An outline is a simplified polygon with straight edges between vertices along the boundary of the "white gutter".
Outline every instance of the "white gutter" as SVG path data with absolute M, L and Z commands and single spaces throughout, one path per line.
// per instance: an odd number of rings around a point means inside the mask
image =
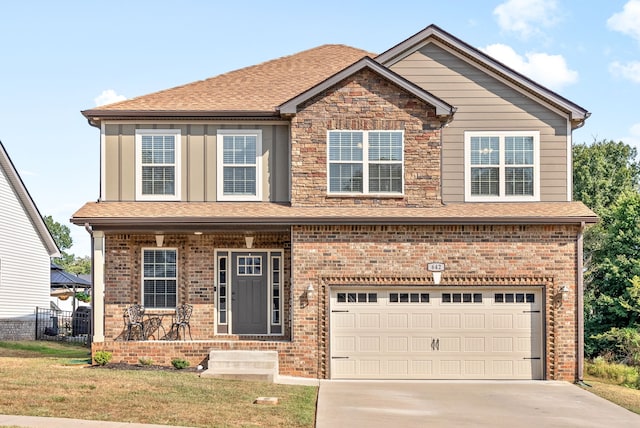
M 584 238 L 585 222 L 581 222 L 580 229 L 577 238 L 577 326 L 578 333 L 577 348 L 578 382 L 583 382 L 584 366 L 584 297 L 583 260 L 583 248 Z

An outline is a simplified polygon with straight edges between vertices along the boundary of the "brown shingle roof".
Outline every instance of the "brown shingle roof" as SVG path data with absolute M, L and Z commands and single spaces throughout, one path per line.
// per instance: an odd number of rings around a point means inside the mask
M 115 103 L 83 111 L 86 118 L 129 114 L 138 115 L 151 112 L 265 112 L 274 113 L 276 107 L 307 89 L 317 84 L 367 55 L 375 55 L 365 51 L 343 45 L 324 45 L 315 48 L 223 74 L 204 80 Z
M 174 202 L 92 202 L 85 205 L 73 215 L 71 222 L 81 225 L 87 223 L 98 226 L 207 225 L 248 225 L 343 224 L 532 224 L 595 223 L 598 217 L 581 202 L 519 203 L 458 203 L 429 208 L 388 208 L 378 207 L 366 208 L 292 207 L 287 204 L 266 203 Z

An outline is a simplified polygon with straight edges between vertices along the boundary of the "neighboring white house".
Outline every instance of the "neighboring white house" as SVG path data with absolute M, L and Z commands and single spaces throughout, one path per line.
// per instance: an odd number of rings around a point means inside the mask
M 35 307 L 49 308 L 50 295 L 50 265 L 51 257 L 59 257 L 59 251 L 53 238 L 49 232 L 35 204 L 1 142 L 0 143 L 0 340 L 35 339 Z

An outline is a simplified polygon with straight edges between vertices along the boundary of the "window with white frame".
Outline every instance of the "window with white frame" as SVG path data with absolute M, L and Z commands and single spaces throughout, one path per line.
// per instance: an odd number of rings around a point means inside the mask
M 180 130 L 171 129 L 165 130 L 146 130 L 138 129 L 135 137 L 136 149 L 136 196 L 138 200 L 180 200 L 180 151 L 181 137 Z
M 175 308 L 177 305 L 177 250 L 173 249 L 143 249 L 143 305 L 147 308 Z
M 403 142 L 404 136 L 402 131 L 328 131 L 328 194 L 403 194 L 404 165 L 403 160 Z
M 465 132 L 465 195 L 467 201 L 536 201 L 540 200 L 539 183 L 539 131 L 483 131 L 481 132 Z
M 217 192 L 218 200 L 225 201 L 257 201 L 261 200 L 261 186 L 262 134 L 261 130 L 217 130 L 217 156 L 218 160 L 217 179 Z

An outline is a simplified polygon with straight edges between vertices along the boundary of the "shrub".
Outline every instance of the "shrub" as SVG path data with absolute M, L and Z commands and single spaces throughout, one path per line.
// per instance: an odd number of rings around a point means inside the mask
M 153 364 L 153 359 L 149 357 L 140 357 L 138 361 L 139 361 L 140 365 L 147 366 L 149 366 Z
M 613 328 L 606 332 L 592 337 L 603 344 L 603 349 L 614 353 L 617 361 L 629 365 L 640 366 L 640 333 L 637 329 L 628 327 L 626 328 Z M 601 355 L 604 353 L 601 350 Z
M 591 363 L 586 363 L 586 370 L 588 374 L 599 378 L 604 379 L 616 384 L 636 389 L 640 389 L 640 373 L 637 368 L 622 364 L 607 362 L 603 357 L 598 357 Z
M 174 368 L 179 369 L 183 369 L 189 367 L 190 363 L 186 360 L 181 358 L 174 358 L 171 362 Z
M 99 365 L 103 366 L 107 364 L 111 359 L 112 357 L 112 353 L 107 351 L 97 351 L 94 355 L 94 361 Z

